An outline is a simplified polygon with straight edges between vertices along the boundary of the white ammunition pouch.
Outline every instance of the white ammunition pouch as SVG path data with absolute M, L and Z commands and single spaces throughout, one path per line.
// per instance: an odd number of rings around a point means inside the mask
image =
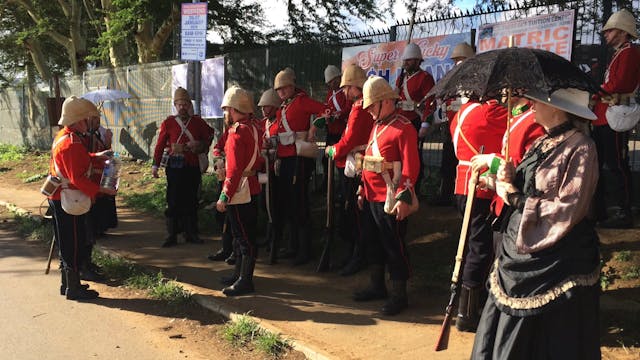
M 415 111 L 416 109 L 416 103 L 411 100 L 407 100 L 403 101 L 399 101 L 398 103 L 398 106 L 401 110 L 406 111 Z
M 610 127 L 615 131 L 620 132 L 625 132 L 634 128 L 640 120 L 640 104 L 636 104 L 635 98 L 632 97 L 628 99 L 629 105 L 613 105 L 609 106 L 606 112 L 606 118 Z
M 75 189 L 63 188 L 61 191 L 61 205 L 63 210 L 68 214 L 77 216 L 85 214 L 90 211 L 91 205 L 91 198 L 80 190 Z M 64 184 L 63 187 L 67 187 Z

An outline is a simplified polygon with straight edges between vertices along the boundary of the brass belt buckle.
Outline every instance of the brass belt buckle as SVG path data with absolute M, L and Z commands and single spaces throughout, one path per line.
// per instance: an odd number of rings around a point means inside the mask
M 365 156 L 363 166 L 365 170 L 377 173 L 381 173 L 384 169 L 383 170 L 384 157 Z

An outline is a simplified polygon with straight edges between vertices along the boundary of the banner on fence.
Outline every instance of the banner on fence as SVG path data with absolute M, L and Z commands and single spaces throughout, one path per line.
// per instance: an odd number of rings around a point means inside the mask
M 220 107 L 224 94 L 224 83 L 225 64 L 224 57 L 217 57 L 215 58 L 207 59 L 202 63 L 201 82 L 201 93 L 202 97 L 201 104 L 201 112 L 203 118 L 223 118 L 223 112 Z
M 477 52 L 480 53 L 496 49 L 505 48 L 509 46 L 509 37 L 513 37 L 513 46 L 544 49 L 555 53 L 565 58 L 570 61 L 571 59 L 574 24 L 575 10 L 567 10 L 561 12 L 490 24 L 481 25 L 477 32 Z
M 342 69 L 351 64 L 357 64 L 366 71 L 368 75 L 377 75 L 385 78 L 393 87 L 401 72 L 402 66 L 402 55 L 407 44 L 406 40 L 342 48 Z M 471 33 L 454 34 L 412 39 L 421 49 L 423 56 L 421 68 L 432 74 L 436 82 L 442 77 L 454 66 L 454 62 L 450 59 L 454 46 L 461 42 L 471 42 Z
M 223 118 L 223 113 L 220 107 L 222 99 L 224 95 L 224 57 L 218 57 L 207 59 L 202 63 L 201 70 L 201 116 L 204 118 Z M 172 95 L 179 86 L 189 90 L 190 95 L 192 92 L 188 85 L 188 64 L 172 65 Z

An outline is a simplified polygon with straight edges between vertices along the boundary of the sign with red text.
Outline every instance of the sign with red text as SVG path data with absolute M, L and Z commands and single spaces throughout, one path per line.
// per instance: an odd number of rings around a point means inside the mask
M 496 49 L 509 47 L 509 37 L 513 39 L 513 46 L 520 47 L 543 49 L 557 54 L 571 61 L 575 10 L 567 10 L 561 12 L 497 23 L 481 25 L 477 32 L 477 52 L 480 53 Z
M 207 2 L 202 2 L 198 3 L 181 3 L 181 59 L 184 61 L 201 61 L 205 60 L 206 54 L 207 13 Z
M 407 44 L 406 40 L 342 48 L 342 69 L 351 64 L 357 64 L 366 71 L 368 75 L 376 75 L 384 77 L 393 87 L 401 72 L 402 66 L 402 55 Z M 442 77 L 455 65 L 450 58 L 453 48 L 460 42 L 470 43 L 471 33 L 461 33 L 413 39 L 411 41 L 419 46 L 422 52 L 423 60 L 421 67 L 432 75 L 436 82 Z

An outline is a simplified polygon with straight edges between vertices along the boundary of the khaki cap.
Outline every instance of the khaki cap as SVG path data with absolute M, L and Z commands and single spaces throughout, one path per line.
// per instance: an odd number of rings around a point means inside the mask
M 363 86 L 363 108 L 365 109 L 373 104 L 383 100 L 390 99 L 396 99 L 400 96 L 393 90 L 389 84 L 384 78 L 377 76 L 370 76 L 366 81 Z
M 450 57 L 451 59 L 462 58 L 468 58 L 472 57 L 476 54 L 475 53 L 472 47 L 467 42 L 464 42 L 457 44 L 454 48 Z
M 254 112 L 253 104 L 251 95 L 245 90 L 237 86 L 231 86 L 225 93 L 221 104 L 221 108 L 230 107 L 235 109 L 240 112 L 245 114 L 249 114 Z
M 174 94 L 174 98 L 173 99 L 174 103 L 179 100 L 183 100 L 187 102 L 191 102 L 191 99 L 189 94 L 186 89 L 182 88 L 183 87 L 179 87 L 175 90 Z
M 626 32 L 632 37 L 637 39 L 639 36 L 637 30 L 636 21 L 633 15 L 626 9 L 623 9 L 615 13 L 610 16 L 602 30 L 603 31 L 614 29 L 618 29 Z
M 269 89 L 265 91 L 264 91 L 258 103 L 258 107 L 266 106 L 280 107 L 282 101 L 280 97 L 279 97 L 274 89 Z
M 340 87 L 348 86 L 354 86 L 362 89 L 367 78 L 365 71 L 356 64 L 348 65 L 342 75 L 341 80 Z
M 63 101 L 61 116 L 58 125 L 65 126 L 70 126 L 79 121 L 89 118 L 89 117 L 100 116 L 98 109 L 92 102 L 83 98 L 79 98 L 75 96 L 71 96 Z
M 286 69 L 281 71 L 276 75 L 274 82 L 274 89 L 277 90 L 283 87 L 289 86 L 290 85 L 294 85 L 295 87 L 295 74 L 291 71 L 287 71 Z
M 334 65 L 328 65 L 325 69 L 324 71 L 325 83 L 329 83 L 330 82 L 334 79 L 341 76 L 341 72 L 339 68 Z

